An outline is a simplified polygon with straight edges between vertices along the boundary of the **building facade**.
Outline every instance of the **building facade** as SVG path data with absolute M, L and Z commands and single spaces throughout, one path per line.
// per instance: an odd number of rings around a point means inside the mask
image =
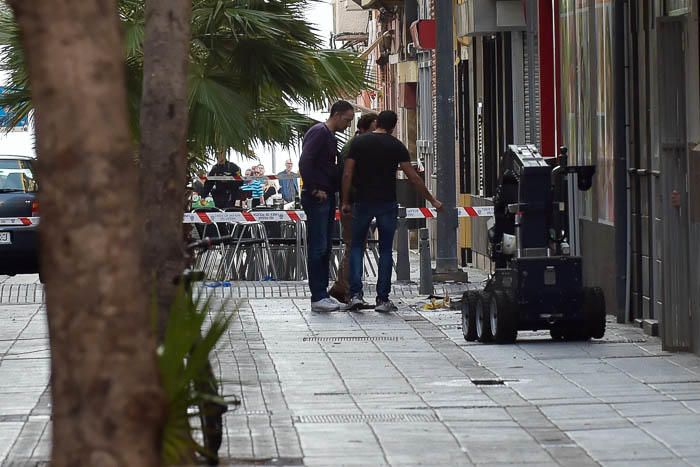
M 604 288 L 608 313 L 616 315 L 619 321 L 636 322 L 652 333 L 659 332 L 667 349 L 700 352 L 700 254 L 694 247 L 700 243 L 700 65 L 699 0 L 454 0 L 453 4 L 454 54 L 455 157 L 458 205 L 489 205 L 498 183 L 500 157 L 509 144 L 535 144 L 545 157 L 557 157 L 560 145 L 568 148 L 571 163 L 597 166 L 592 190 L 574 193 L 577 211 L 571 227 L 574 251 L 584 257 L 584 281 Z M 402 122 L 399 137 L 411 148 L 412 154 L 425 168 L 428 184 L 435 188 L 436 150 L 435 68 L 434 33 L 446 19 L 434 19 L 434 1 L 355 0 L 372 14 L 368 19 L 368 70 L 375 70 L 378 93 L 372 108 L 397 110 Z M 461 220 L 458 252 L 464 260 L 489 270 L 485 218 L 469 222 Z

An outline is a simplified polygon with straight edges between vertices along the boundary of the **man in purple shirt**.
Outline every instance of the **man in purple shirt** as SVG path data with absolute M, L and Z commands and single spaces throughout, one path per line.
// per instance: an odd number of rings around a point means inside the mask
M 310 128 L 304 136 L 299 166 L 299 170 L 303 181 L 303 188 L 301 194 L 301 202 L 307 218 L 307 246 L 309 286 L 311 293 L 311 311 L 337 311 L 344 305 L 328 295 L 329 265 L 332 248 L 332 235 L 335 219 L 336 205 L 335 194 L 339 188 L 339 181 L 336 132 L 346 130 L 354 118 L 354 109 L 349 102 L 340 100 L 332 105 L 329 118 L 323 123 L 319 123 Z

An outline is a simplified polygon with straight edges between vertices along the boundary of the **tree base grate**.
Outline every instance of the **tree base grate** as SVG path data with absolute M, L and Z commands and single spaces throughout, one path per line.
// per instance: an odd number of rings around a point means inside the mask
M 438 422 L 439 420 L 434 414 L 410 414 L 406 413 L 380 414 L 349 414 L 327 415 L 320 415 L 298 416 L 294 417 L 294 423 L 301 423 L 332 424 L 337 423 L 405 423 L 428 422 Z

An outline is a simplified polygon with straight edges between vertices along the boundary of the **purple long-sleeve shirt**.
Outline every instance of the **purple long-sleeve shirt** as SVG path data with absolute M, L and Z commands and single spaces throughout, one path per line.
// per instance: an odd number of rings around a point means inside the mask
M 304 136 L 299 164 L 299 169 L 303 182 L 303 187 L 306 191 L 319 189 L 331 193 L 338 191 L 337 141 L 333 132 L 323 123 L 318 123 L 310 128 Z

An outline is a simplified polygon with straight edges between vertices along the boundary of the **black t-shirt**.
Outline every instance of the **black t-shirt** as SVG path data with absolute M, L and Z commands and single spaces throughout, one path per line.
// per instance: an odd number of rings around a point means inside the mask
M 230 207 L 238 198 L 242 181 L 212 181 L 208 180 L 205 184 L 203 192 L 207 195 L 211 192 L 217 206 L 223 208 Z M 211 176 L 241 176 L 240 169 L 235 163 L 228 161 L 222 164 L 217 163 L 213 166 L 208 175 Z
M 353 185 L 356 191 L 353 200 L 363 202 L 396 202 L 396 176 L 397 166 L 403 162 L 410 162 L 410 157 L 407 149 L 399 140 L 390 134 L 378 133 L 366 133 L 353 138 L 347 158 L 355 160 L 355 167 L 353 177 Z

